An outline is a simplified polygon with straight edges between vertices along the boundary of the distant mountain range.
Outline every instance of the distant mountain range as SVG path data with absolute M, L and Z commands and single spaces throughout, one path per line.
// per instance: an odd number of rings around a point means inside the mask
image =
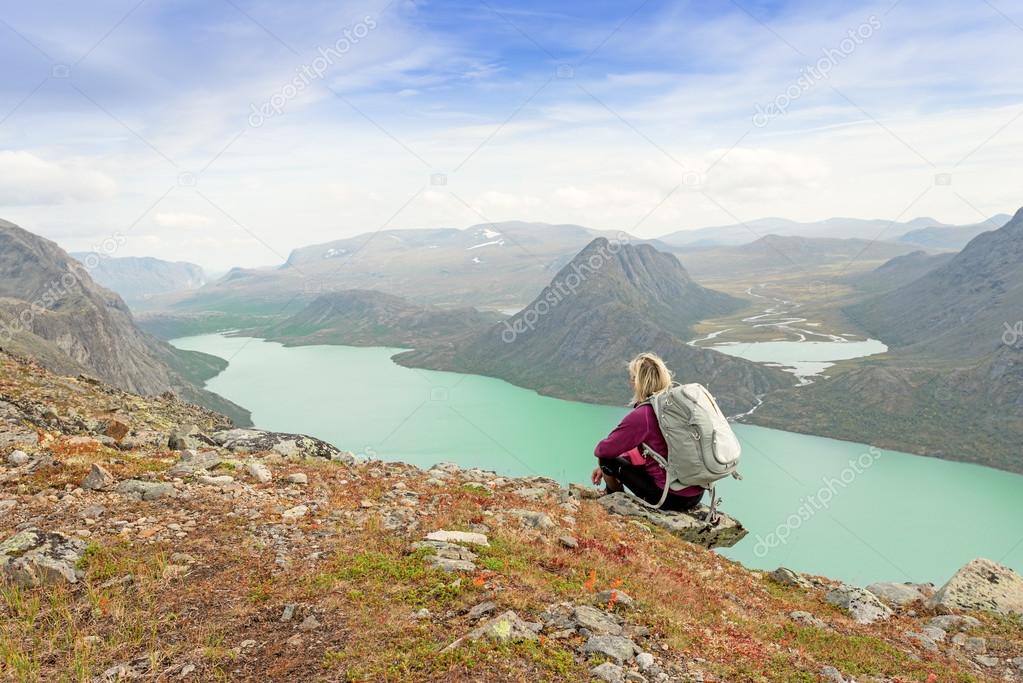
M 128 308 L 118 295 L 97 285 L 86 268 L 53 243 L 5 221 L 0 221 L 0 346 L 9 351 L 33 357 L 58 372 L 91 374 L 125 390 L 150 395 L 173 391 L 184 399 L 224 413 L 242 425 L 250 422 L 247 411 L 197 386 L 204 380 L 220 372 L 226 364 L 221 359 L 199 353 L 179 351 L 139 330 Z
M 472 226 L 466 229 L 386 230 L 293 250 L 286 263 L 276 268 L 231 270 L 226 276 L 196 292 L 171 296 L 150 303 L 150 307 L 179 312 L 199 311 L 246 312 L 254 314 L 294 314 L 322 294 L 353 289 L 371 289 L 409 298 L 419 303 L 453 307 L 472 305 L 495 309 L 518 308 L 548 282 L 555 272 L 596 236 L 616 237 L 614 233 L 589 229 L 575 225 L 511 222 Z
M 917 245 L 929 249 L 952 250 L 956 251 L 960 250 L 975 237 L 984 232 L 994 230 L 1004 226 L 1012 217 L 1005 214 L 999 214 L 987 220 L 973 225 L 957 226 L 937 225 L 910 231 L 898 238 L 898 241 Z
M 811 274 L 819 269 L 831 266 L 847 266 L 861 269 L 868 264 L 907 254 L 918 248 L 909 245 L 863 239 L 814 238 L 798 236 L 786 236 L 770 234 L 743 245 L 708 247 L 683 246 L 671 248 L 673 252 L 679 255 L 692 275 L 702 281 L 721 280 L 782 273 Z
M 1002 228 L 976 236 L 960 253 L 908 283 L 846 309 L 848 317 L 892 347 L 888 354 L 838 365 L 831 378 L 794 391 L 779 392 L 750 418 L 763 425 L 861 441 L 911 452 L 963 460 L 1023 472 L 1023 456 L 1018 449 L 1023 439 L 1023 208 Z
M 497 313 L 482 313 L 473 308 L 443 309 L 415 304 L 399 297 L 371 290 L 349 290 L 320 296 L 302 311 L 280 323 L 260 331 L 258 335 L 287 345 L 331 344 L 357 346 L 385 346 L 419 348 L 440 343 L 452 343 L 474 333 L 478 333 L 505 317 Z
M 171 262 L 149 257 L 113 257 L 91 252 L 71 253 L 73 258 L 89 266 L 90 275 L 100 285 L 117 293 L 130 304 L 143 301 L 158 295 L 195 290 L 205 285 L 208 280 L 201 266 L 184 262 Z
M 745 301 L 696 285 L 674 255 L 657 251 L 652 245 L 617 245 L 598 237 L 570 261 L 526 308 L 478 336 L 441 348 L 427 347 L 396 356 L 395 361 L 408 366 L 458 371 L 495 376 L 552 396 L 608 404 L 625 404 L 630 394 L 625 363 L 640 350 L 657 351 L 670 366 L 678 370 L 680 380 L 701 382 L 712 388 L 726 412 L 745 412 L 757 404 L 759 396 L 792 383 L 792 377 L 778 370 L 688 345 L 694 323 L 706 318 L 729 314 L 745 306 Z
M 953 248 L 917 241 L 929 239 L 935 229 L 949 230 L 952 234 L 957 229 L 961 229 L 963 234 L 971 230 L 989 230 L 1002 226 L 1008 219 L 1008 215 L 998 215 L 977 226 L 951 226 L 927 217 L 916 218 L 906 222 L 891 221 L 880 219 L 834 218 L 814 222 L 799 222 L 781 218 L 763 218 L 751 220 L 745 223 L 678 231 L 660 237 L 659 241 L 672 246 L 724 246 L 750 243 L 770 234 L 782 236 L 796 236 L 812 238 L 861 239 L 875 241 L 905 241 L 929 248 Z M 911 239 L 901 239 L 912 234 Z

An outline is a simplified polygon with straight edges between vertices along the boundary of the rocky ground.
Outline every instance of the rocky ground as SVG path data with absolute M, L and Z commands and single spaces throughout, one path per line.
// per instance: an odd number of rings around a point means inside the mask
M 88 378 L 59 378 L 27 362 L 0 355 L 0 679 L 20 681 L 428 681 L 923 681 L 1023 680 L 1023 579 L 995 563 L 973 562 L 942 588 L 888 583 L 862 589 L 781 569 L 771 573 L 751 571 L 700 546 L 739 542 L 745 531 L 732 519 L 711 530 L 697 517 L 651 515 L 617 496 L 595 499 L 588 488 L 567 490 L 546 479 L 511 479 L 441 463 L 427 472 L 401 463 L 363 462 L 311 438 L 233 429 L 223 418 L 168 397 L 145 399 L 112 389 Z

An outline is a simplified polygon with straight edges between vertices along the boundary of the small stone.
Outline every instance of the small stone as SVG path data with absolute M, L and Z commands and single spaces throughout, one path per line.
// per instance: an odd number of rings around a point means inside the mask
M 845 683 L 845 679 L 841 673 L 833 666 L 825 666 L 821 671 L 821 675 L 827 683 Z
M 526 528 L 537 529 L 547 529 L 552 528 L 556 525 L 546 513 L 522 509 L 511 509 L 506 511 L 519 519 L 521 525 Z
M 283 519 L 286 523 L 292 523 L 306 516 L 308 512 L 308 507 L 304 505 L 299 505 L 285 511 L 282 515 Z
M 308 484 L 308 476 L 304 473 L 294 473 L 287 475 L 286 480 L 289 484 L 304 485 Z
M 299 630 L 305 632 L 310 632 L 320 628 L 320 623 L 314 616 L 310 615 L 301 622 L 298 627 Z
M 203 475 L 196 478 L 199 483 L 206 485 L 220 487 L 225 487 L 234 483 L 234 478 L 229 475 L 219 475 L 215 476 L 209 475 Z
M 81 485 L 81 489 L 101 491 L 113 488 L 117 481 L 110 472 L 98 464 L 94 463 Z
M 625 678 L 624 669 L 620 666 L 609 662 L 605 662 L 590 670 L 592 676 L 606 683 L 625 683 Z
M 15 467 L 19 467 L 28 464 L 30 457 L 24 452 L 20 450 L 15 450 L 8 454 L 6 459 L 8 464 Z
M 119 483 L 115 490 L 119 493 L 137 496 L 143 500 L 150 501 L 174 495 L 174 489 L 171 484 L 159 482 L 148 482 L 137 480 L 126 480 Z
M 502 643 L 529 640 L 537 640 L 538 625 L 523 621 L 514 611 L 508 611 L 472 631 L 467 637 L 473 641 L 487 639 Z
M 636 656 L 636 662 L 641 671 L 646 671 L 655 665 L 655 659 L 653 655 L 647 652 L 643 652 Z
M 935 642 L 944 642 L 947 637 L 947 633 L 943 629 L 928 625 L 923 627 L 921 630 L 922 634 Z
M 791 611 L 788 616 L 794 621 L 803 625 L 823 629 L 829 628 L 827 623 L 809 612 L 803 611 Z
M 985 655 L 980 655 L 975 657 L 975 661 L 979 664 L 985 667 L 990 667 L 988 668 L 999 666 L 1000 660 L 996 657 Z
M 623 591 L 618 589 L 611 589 L 597 593 L 594 599 L 596 603 L 604 606 L 609 609 L 613 607 L 618 607 L 629 608 L 634 606 L 634 602 L 633 598 Z
M 487 601 L 476 605 L 470 609 L 466 616 L 469 621 L 476 621 L 485 616 L 495 611 L 497 607 L 496 603 L 491 601 Z
M 602 654 L 618 661 L 619 663 L 632 660 L 637 648 L 632 640 L 622 636 L 614 635 L 592 635 L 583 646 L 584 654 Z
M 247 464 L 246 469 L 247 473 L 256 481 L 260 483 L 269 483 L 272 479 L 272 474 L 270 469 L 262 462 L 255 461 Z
M 578 548 L 578 541 L 575 537 L 568 535 L 559 537 L 559 543 L 564 547 L 570 549 L 574 549 Z
M 110 417 L 105 420 L 103 435 L 113 439 L 116 442 L 121 442 L 130 432 L 130 425 L 122 419 L 115 417 Z
M 280 619 L 281 622 L 290 622 L 294 618 L 295 612 L 297 608 L 297 604 L 290 603 L 285 605 L 282 615 Z
M 941 615 L 932 618 L 928 623 L 929 626 L 937 628 L 947 632 L 963 630 L 980 626 L 980 621 L 974 617 L 957 615 Z
M 449 572 L 474 572 L 477 566 L 471 561 L 433 555 L 426 558 L 427 562 L 436 568 Z
M 1018 671 L 1023 672 L 1023 656 L 1017 657 L 1011 660 L 1011 663 Z
M 430 619 L 432 615 L 429 610 L 425 608 L 421 608 L 421 609 L 414 613 L 413 618 L 417 620 L 423 620 Z
M 197 563 L 194 557 L 186 553 L 180 552 L 176 552 L 171 555 L 170 560 L 171 563 L 182 565 L 191 565 Z
M 471 532 L 455 531 L 448 531 L 444 529 L 428 533 L 425 538 L 430 541 L 436 541 L 448 543 L 455 543 L 484 546 L 489 548 L 489 543 L 487 537 L 483 534 Z

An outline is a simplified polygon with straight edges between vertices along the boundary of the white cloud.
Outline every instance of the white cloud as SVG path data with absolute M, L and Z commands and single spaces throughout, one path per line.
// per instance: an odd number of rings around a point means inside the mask
M 72 159 L 60 162 L 49 161 L 26 151 L 0 150 L 0 205 L 26 206 L 31 205 L 53 205 L 109 199 L 117 193 L 117 183 L 105 173 L 89 168 Z
M 153 222 L 162 227 L 177 229 L 194 229 L 206 227 L 212 225 L 213 221 L 207 216 L 193 213 L 181 212 L 161 212 L 153 214 Z

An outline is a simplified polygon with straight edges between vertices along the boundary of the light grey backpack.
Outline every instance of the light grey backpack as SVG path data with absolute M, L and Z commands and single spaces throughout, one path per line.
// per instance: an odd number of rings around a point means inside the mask
M 716 482 L 730 476 L 740 479 L 737 469 L 741 454 L 741 447 L 735 434 L 710 392 L 702 384 L 693 383 L 682 385 L 674 385 L 669 389 L 654 395 L 647 401 L 652 407 L 668 448 L 667 454 L 659 454 L 643 443 L 643 453 L 652 458 L 666 470 L 666 485 L 659 504 L 650 507 L 660 508 L 666 500 L 670 490 L 676 491 L 691 486 L 700 486 L 712 492 L 708 520 L 715 523 L 717 518 L 716 508 L 718 501 L 714 486 Z

